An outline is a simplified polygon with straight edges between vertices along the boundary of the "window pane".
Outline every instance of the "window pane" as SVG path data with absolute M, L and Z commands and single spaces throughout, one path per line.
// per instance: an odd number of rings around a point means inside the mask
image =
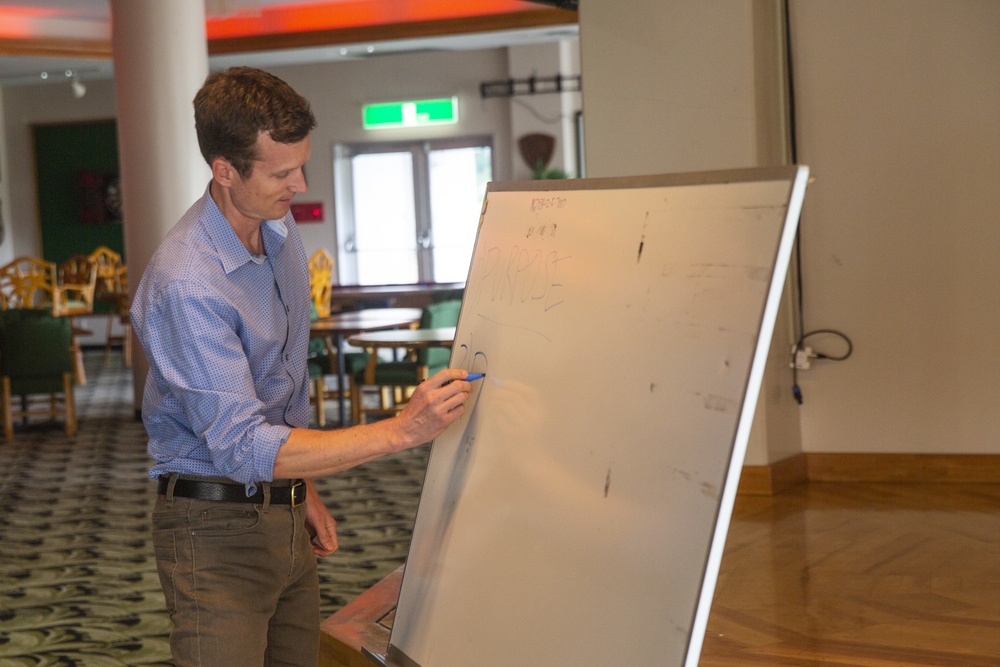
M 486 186 L 491 178 L 491 152 L 489 147 L 463 148 L 431 151 L 429 155 L 429 177 L 434 276 L 435 282 L 462 282 L 466 280 L 472 254 Z
M 361 154 L 352 158 L 352 172 L 358 283 L 362 285 L 412 283 L 418 280 L 412 162 L 410 152 Z

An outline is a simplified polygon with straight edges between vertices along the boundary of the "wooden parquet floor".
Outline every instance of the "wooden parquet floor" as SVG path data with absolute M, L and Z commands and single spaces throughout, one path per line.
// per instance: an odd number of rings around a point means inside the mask
M 816 666 L 888 667 L 1000 667 L 1000 485 L 940 484 L 834 484 L 810 483 L 772 497 L 741 496 L 737 499 L 699 665 L 703 667 Z

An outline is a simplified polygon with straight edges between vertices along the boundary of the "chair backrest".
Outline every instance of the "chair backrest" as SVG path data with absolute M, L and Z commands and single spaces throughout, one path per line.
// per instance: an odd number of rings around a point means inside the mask
M 462 301 L 458 299 L 452 299 L 430 304 L 423 309 L 420 324 L 421 328 L 453 327 L 457 325 Z M 427 366 L 431 374 L 445 367 L 449 363 L 451 352 L 449 348 L 432 347 L 419 350 L 417 354 L 418 362 Z
M 98 273 L 96 264 L 89 256 L 81 255 L 74 255 L 60 264 L 58 268 L 58 283 L 60 291 L 60 309 L 73 313 L 81 312 L 86 313 L 93 310 Z
M 89 256 L 96 266 L 97 278 L 96 294 L 102 298 L 107 294 L 116 294 L 120 291 L 118 283 L 118 272 L 122 264 L 121 255 L 115 251 L 104 246 L 99 246 Z
M 308 267 L 311 299 L 319 318 L 328 317 L 331 312 L 332 274 L 334 264 L 333 259 L 329 252 L 320 247 L 309 260 Z
M 0 292 L 4 294 L 3 302 L 6 309 L 23 308 L 52 308 L 58 301 L 56 277 L 57 273 L 55 264 L 42 259 L 27 256 L 17 258 L 0 268 Z
M 94 261 L 88 256 L 78 254 L 70 257 L 58 265 L 57 271 L 59 284 L 64 284 L 68 283 L 78 285 L 96 283 L 97 275 L 97 267 Z
M 11 378 L 12 394 L 19 395 L 42 393 L 59 393 L 63 391 L 63 374 L 73 372 L 73 360 L 70 348 L 72 343 L 72 333 L 69 319 L 53 315 L 50 311 L 42 309 L 5 310 L 0 315 L 0 375 Z

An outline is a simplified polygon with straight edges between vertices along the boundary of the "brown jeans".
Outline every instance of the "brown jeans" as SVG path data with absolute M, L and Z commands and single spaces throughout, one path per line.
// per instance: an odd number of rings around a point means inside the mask
M 173 625 L 170 638 L 171 651 L 178 667 L 229 667 L 233 665 L 252 665 L 301 667 L 317 665 L 319 641 L 319 595 L 316 562 L 304 524 L 305 504 L 293 508 L 289 505 L 237 503 L 159 496 L 153 511 L 153 541 L 159 576 Z

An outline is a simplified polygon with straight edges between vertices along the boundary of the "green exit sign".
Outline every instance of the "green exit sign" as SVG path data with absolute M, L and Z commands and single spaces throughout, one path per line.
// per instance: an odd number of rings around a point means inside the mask
M 376 129 L 411 127 L 445 124 L 454 124 L 458 123 L 457 97 L 450 98 L 371 104 L 363 106 L 363 126 L 365 130 Z

